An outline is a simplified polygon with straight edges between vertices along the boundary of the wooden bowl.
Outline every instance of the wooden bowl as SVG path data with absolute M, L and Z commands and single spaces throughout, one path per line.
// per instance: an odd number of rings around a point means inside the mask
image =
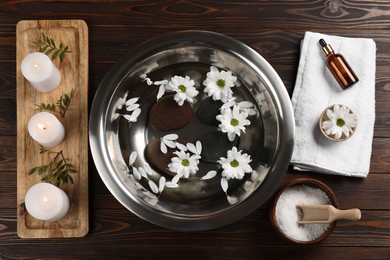
M 270 217 L 272 225 L 278 235 L 286 241 L 292 244 L 303 245 L 315 244 L 323 240 L 329 236 L 333 231 L 336 225 L 336 221 L 330 224 L 327 230 L 321 235 L 317 238 L 313 240 L 307 241 L 301 241 L 290 237 L 283 232 L 280 228 L 277 222 L 276 217 L 276 206 L 279 199 L 282 193 L 287 189 L 293 186 L 304 185 L 311 187 L 320 189 L 325 192 L 328 196 L 333 206 L 337 208 L 339 207 L 338 201 L 335 195 L 331 189 L 326 185 L 322 182 L 314 179 L 308 178 L 300 178 L 292 181 L 286 184 L 281 188 L 276 197 L 273 205 L 270 212 Z
M 322 113 L 319 120 L 319 126 L 320 130 L 325 137 L 330 140 L 333 141 L 339 142 L 344 141 L 348 139 L 355 133 L 356 129 L 356 127 L 355 127 L 348 137 L 343 133 L 340 138 L 341 139 L 337 139 L 329 135 L 328 136 L 324 130 L 323 131 L 322 125 L 324 121 L 329 120 L 329 119 L 326 114 L 326 111 L 329 109 L 333 109 L 336 104 L 335 104 L 328 106 Z M 350 112 L 349 114 L 354 114 L 354 112 L 348 107 L 344 105 L 338 104 L 339 106 L 343 106 L 348 108 Z

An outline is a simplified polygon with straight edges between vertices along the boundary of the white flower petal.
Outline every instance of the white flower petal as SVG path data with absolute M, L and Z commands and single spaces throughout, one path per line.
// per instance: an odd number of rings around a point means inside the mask
M 252 108 L 254 106 L 252 102 L 246 101 L 241 101 L 243 102 L 239 102 L 238 105 L 240 108 Z
M 188 150 L 195 154 L 196 154 L 196 149 L 195 145 L 191 143 L 187 143 L 187 146 Z
M 139 99 L 139 97 L 135 97 L 133 98 L 132 98 L 126 101 L 125 104 L 126 106 L 130 106 L 136 103 Z
M 129 165 L 133 165 L 137 157 L 137 153 L 138 152 L 134 151 L 130 154 L 129 159 Z
M 143 167 L 138 167 L 138 170 L 142 177 L 147 178 L 148 178 L 145 170 Z
M 171 182 L 174 184 L 177 184 L 178 182 L 182 176 L 183 175 L 177 174 L 173 177 L 173 178 Z
M 168 84 L 168 80 L 162 80 L 160 81 L 156 81 L 152 84 L 157 85 L 164 85 Z
M 166 179 L 163 175 L 159 180 L 159 192 L 161 193 L 164 189 L 166 181 Z
M 164 144 L 165 142 L 165 145 L 171 148 L 175 148 L 176 147 L 176 143 L 174 141 L 168 140 L 163 139 L 164 140 L 162 140 Z
M 222 105 L 220 109 L 221 110 L 229 108 L 236 104 L 234 100 L 231 100 L 227 102 Z
M 226 194 L 228 187 L 228 182 L 226 178 L 221 178 L 221 185 L 222 189 Z
M 140 105 L 138 104 L 132 104 L 126 107 L 127 112 L 128 111 L 131 111 L 135 110 L 135 109 L 140 107 Z
M 200 179 L 202 180 L 207 180 L 215 177 L 217 173 L 217 171 L 213 170 L 210 171 L 205 175 Z
M 159 90 L 157 96 L 157 100 L 159 100 L 165 93 L 165 85 L 160 85 Z
M 141 109 L 140 108 L 136 108 L 132 113 L 131 116 L 135 118 L 139 118 L 138 117 L 140 114 L 141 113 Z
M 237 197 L 233 196 L 227 196 L 227 199 L 230 205 L 231 204 L 232 205 L 237 203 L 238 201 Z
M 139 171 L 138 171 L 136 167 L 133 167 L 133 174 L 137 180 L 141 180 L 141 175 Z
M 148 185 L 149 183 L 149 186 L 151 189 L 153 193 L 157 194 L 159 192 L 159 188 L 157 186 L 153 181 L 149 180 Z
M 149 165 L 147 164 L 145 164 L 144 167 L 145 170 L 148 175 L 153 175 L 154 172 L 153 171 Z
M 200 141 L 197 141 L 196 144 L 196 154 L 199 155 L 201 154 L 202 150 L 202 145 Z
M 187 147 L 184 145 L 180 143 L 176 142 L 175 143 L 177 148 L 182 151 L 187 151 Z
M 168 134 L 164 136 L 163 135 L 163 139 L 168 140 L 172 140 L 173 141 L 178 139 L 178 135 L 176 134 Z
M 229 131 L 228 136 L 229 141 L 233 142 L 235 138 L 235 133 L 230 132 Z
M 166 181 L 165 186 L 168 188 L 178 188 L 179 186 L 177 183 L 167 182 Z
M 162 153 L 166 154 L 167 152 L 167 148 L 163 141 L 160 141 L 160 149 Z

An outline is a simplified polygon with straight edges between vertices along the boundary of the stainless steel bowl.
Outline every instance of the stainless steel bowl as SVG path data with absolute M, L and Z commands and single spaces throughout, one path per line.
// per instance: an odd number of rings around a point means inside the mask
M 91 108 L 89 130 L 92 155 L 99 174 L 111 193 L 128 209 L 143 219 L 164 227 L 179 230 L 205 230 L 220 227 L 234 222 L 244 217 L 265 203 L 275 191 L 284 176 L 292 155 L 294 138 L 294 121 L 291 103 L 283 83 L 275 71 L 262 56 L 241 42 L 217 33 L 202 31 L 183 31 L 156 37 L 131 50 L 118 62 L 110 70 L 105 76 L 98 89 Z M 239 100 L 249 100 L 256 105 L 257 115 L 252 118 L 252 124 L 240 139 L 238 147 L 252 156 L 251 165 L 255 172 L 246 175 L 243 180 L 229 181 L 228 193 L 235 201 L 228 200 L 220 185 L 220 177 L 207 181 L 202 181 L 197 177 L 182 181 L 179 189 L 165 189 L 159 196 L 155 196 L 146 183 L 136 181 L 129 172 L 128 157 L 133 150 L 139 155 L 135 164 L 140 165 L 150 164 L 144 154 L 144 149 L 149 142 L 166 134 L 152 128 L 148 119 L 149 110 L 156 101 L 157 87 L 149 86 L 140 79 L 140 74 L 147 73 L 152 79 L 168 79 L 174 75 L 190 75 L 200 89 L 211 64 L 221 69 L 229 70 L 237 76 L 240 87 L 234 88 L 234 95 Z M 122 118 L 117 118 L 118 102 L 127 92 L 132 96 L 141 96 L 140 100 L 142 112 L 136 123 L 129 123 Z M 194 119 L 190 125 L 179 131 L 192 143 L 203 133 L 210 131 L 210 127 L 206 127 Z M 154 169 L 151 178 L 155 180 L 165 174 Z M 198 105 L 207 95 L 200 94 L 193 108 L 195 112 Z M 200 164 L 200 171 L 206 171 L 210 164 Z

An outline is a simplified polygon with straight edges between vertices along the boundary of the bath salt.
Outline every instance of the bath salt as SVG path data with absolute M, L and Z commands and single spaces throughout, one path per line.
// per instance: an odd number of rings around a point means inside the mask
M 327 194 L 323 190 L 305 185 L 296 185 L 285 190 L 280 196 L 277 202 L 275 211 L 277 224 L 285 235 L 290 238 L 301 241 L 311 241 L 316 239 L 322 235 L 329 227 L 329 224 L 298 224 L 298 221 L 302 218 L 302 214 L 296 205 L 319 205 L 332 204 Z

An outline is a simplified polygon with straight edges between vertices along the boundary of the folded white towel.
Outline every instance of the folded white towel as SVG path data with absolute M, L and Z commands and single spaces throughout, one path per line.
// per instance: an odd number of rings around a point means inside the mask
M 296 170 L 313 171 L 324 173 L 358 177 L 367 177 L 369 171 L 375 115 L 375 80 L 376 58 L 376 43 L 371 39 L 337 37 L 316 33 L 306 32 L 301 47 L 301 53 L 296 82 L 292 98 L 292 102 L 294 110 L 296 127 L 295 146 L 291 162 Z M 350 108 L 357 116 L 358 123 L 356 131 L 352 137 L 342 142 L 335 142 L 328 140 L 321 134 L 318 124 L 322 111 L 332 104 L 343 104 Z M 336 53 L 342 54 L 359 79 L 359 82 L 348 89 L 343 91 L 327 68 L 324 55 L 322 54 L 319 40 L 322 38 L 333 47 Z

